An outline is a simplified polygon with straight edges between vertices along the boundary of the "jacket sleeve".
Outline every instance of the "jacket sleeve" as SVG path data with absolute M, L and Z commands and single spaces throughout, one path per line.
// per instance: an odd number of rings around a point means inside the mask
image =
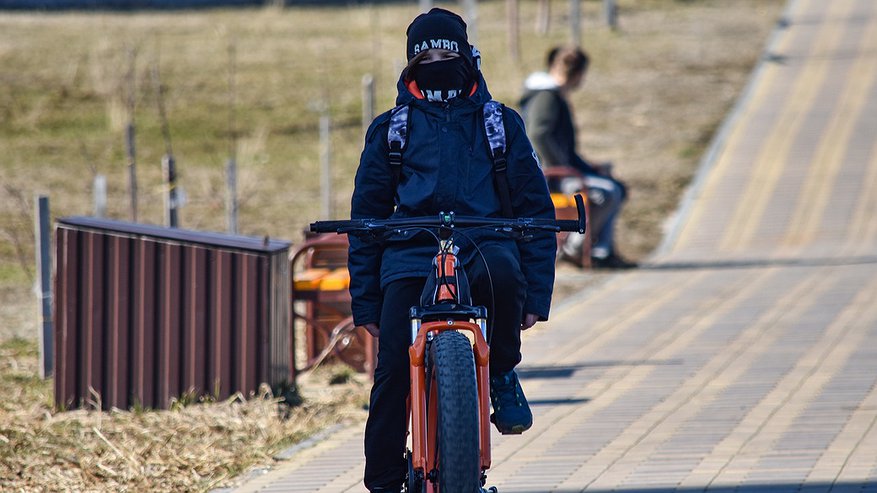
M 386 135 L 388 119 L 383 116 L 377 118 L 368 129 L 364 148 L 355 178 L 354 190 L 351 203 L 351 219 L 368 219 L 387 218 L 393 213 L 395 192 L 393 188 L 393 174 L 388 161 L 388 149 L 385 142 L 380 137 L 382 131 Z M 380 281 L 381 262 L 383 249 L 379 242 L 365 240 L 350 234 L 349 241 L 348 268 L 350 276 L 350 288 L 352 312 L 355 325 L 379 322 L 382 300 Z
M 507 157 L 513 209 L 518 217 L 548 218 L 555 219 L 555 212 L 545 179 L 532 146 L 525 132 L 522 119 L 516 112 L 507 108 L 504 117 L 504 123 L 507 130 Z M 527 298 L 524 307 L 524 312 L 535 314 L 543 321 L 548 319 L 554 282 L 555 272 L 556 241 L 555 234 L 550 232 L 535 232 L 531 240 L 518 242 L 521 258 L 521 267 L 528 284 Z
M 557 119 L 561 111 L 560 103 L 555 95 L 550 91 L 544 90 L 538 92 L 533 95 L 527 105 L 527 119 L 526 124 L 527 134 L 536 152 L 546 166 L 561 166 L 572 165 L 565 146 L 561 145 L 555 137 L 556 133 Z

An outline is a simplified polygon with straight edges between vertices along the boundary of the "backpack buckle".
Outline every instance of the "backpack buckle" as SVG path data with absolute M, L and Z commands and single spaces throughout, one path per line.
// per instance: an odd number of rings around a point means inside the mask
M 402 166 L 402 154 L 400 151 L 392 150 L 388 154 L 389 159 L 389 163 L 393 166 Z
M 504 155 L 500 155 L 494 158 L 494 170 L 497 172 L 505 172 L 507 168 L 507 163 L 506 159 Z

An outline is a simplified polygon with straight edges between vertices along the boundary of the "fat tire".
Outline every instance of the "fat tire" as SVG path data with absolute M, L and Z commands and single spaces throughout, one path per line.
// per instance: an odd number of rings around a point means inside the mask
M 434 370 L 438 401 L 437 431 L 438 449 L 438 492 L 443 493 L 476 493 L 481 491 L 478 406 L 478 398 L 474 356 L 471 343 L 465 335 L 456 331 L 446 331 L 438 334 L 431 345 L 430 356 Z

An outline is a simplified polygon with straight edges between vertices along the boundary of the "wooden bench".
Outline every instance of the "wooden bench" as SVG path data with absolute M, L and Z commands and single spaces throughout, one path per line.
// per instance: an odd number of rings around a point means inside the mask
M 574 220 L 578 218 L 578 214 L 574 197 L 575 193 L 569 193 L 564 189 L 564 181 L 581 179 L 581 174 L 572 167 L 558 166 L 543 169 L 554 205 L 557 219 Z M 590 212 L 586 193 L 582 190 L 581 194 L 585 201 L 585 208 L 589 226 L 586 231 L 584 241 L 580 253 L 581 257 L 572 262 L 582 269 L 591 267 L 591 245 Z M 567 240 L 568 236 L 573 233 L 562 232 L 557 235 L 558 247 L 558 259 L 561 260 L 560 249 Z
M 290 255 L 290 268 L 293 330 L 302 326 L 305 342 L 305 363 L 301 370 L 309 370 L 328 360 L 343 362 L 359 372 L 373 374 L 378 342 L 362 328 L 355 328 L 351 314 L 349 289 L 349 274 L 346 266 L 348 244 L 346 236 L 333 234 L 308 235 L 303 244 Z

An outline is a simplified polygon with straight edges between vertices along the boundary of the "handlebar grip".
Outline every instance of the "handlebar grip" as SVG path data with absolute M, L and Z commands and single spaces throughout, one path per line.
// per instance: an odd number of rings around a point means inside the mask
M 579 220 L 557 220 L 555 224 L 557 225 L 559 231 L 575 232 L 579 231 Z
M 311 232 L 320 233 L 326 233 L 330 232 L 334 233 L 338 233 L 341 228 L 350 226 L 351 221 L 347 220 L 337 220 L 333 221 L 319 221 L 311 223 L 309 228 Z
M 585 233 L 587 225 L 587 217 L 586 210 L 583 198 L 581 194 L 576 194 L 574 197 L 576 204 L 577 212 L 578 216 L 577 227 L 576 231 L 581 234 Z

